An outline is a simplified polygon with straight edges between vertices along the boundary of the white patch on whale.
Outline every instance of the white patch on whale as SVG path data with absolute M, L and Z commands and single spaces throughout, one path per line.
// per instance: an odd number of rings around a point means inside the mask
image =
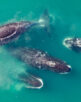
M 68 48 L 71 48 L 71 44 L 68 44 L 64 43 L 68 40 L 72 40 L 73 39 L 68 37 L 63 40 L 63 45 Z

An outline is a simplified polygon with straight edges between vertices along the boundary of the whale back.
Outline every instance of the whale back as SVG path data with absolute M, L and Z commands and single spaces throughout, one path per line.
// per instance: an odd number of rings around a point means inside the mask
M 12 24 L 12 27 L 11 24 L 6 24 L 8 25 L 2 26 L 0 28 L 0 38 L 3 38 L 10 35 L 15 32 L 16 29 L 15 28 Z

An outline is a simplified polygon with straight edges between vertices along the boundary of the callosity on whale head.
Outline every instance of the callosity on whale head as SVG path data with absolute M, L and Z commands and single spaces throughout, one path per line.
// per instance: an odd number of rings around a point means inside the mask
M 41 89 L 43 87 L 43 83 L 42 79 L 36 76 L 29 73 L 26 73 L 19 75 L 19 80 L 25 84 L 24 87 L 34 89 Z
M 67 38 L 64 40 L 64 44 L 66 47 L 67 45 L 69 49 L 70 48 L 76 51 L 79 51 L 80 53 L 81 49 L 81 38 Z
M 14 55 L 27 64 L 31 65 L 31 66 L 36 68 L 39 69 L 43 69 L 48 70 L 59 73 L 67 73 L 71 71 L 71 66 L 66 63 L 65 62 L 55 58 L 47 53 L 43 51 L 31 48 L 28 48 L 24 47 L 26 48 L 21 48 L 13 50 L 13 55 Z

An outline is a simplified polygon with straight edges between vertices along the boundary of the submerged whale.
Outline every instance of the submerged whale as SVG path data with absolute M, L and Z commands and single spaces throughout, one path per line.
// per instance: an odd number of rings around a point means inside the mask
M 32 67 L 36 67 L 38 69 L 45 69 L 50 70 L 54 72 L 61 73 L 62 74 L 63 73 L 67 73 L 71 71 L 71 66 L 67 64 L 63 61 L 57 59 L 42 51 L 36 49 L 28 48 L 24 47 L 26 48 L 20 48 L 13 50 L 12 49 L 12 54 L 16 56 L 18 58 L 23 61 L 27 64 L 31 65 Z
M 39 20 L 34 22 L 30 21 L 23 21 L 12 23 L 6 24 L 2 26 L 0 26 L 0 45 L 6 44 L 18 37 L 19 35 L 24 33 L 25 32 L 29 30 L 29 28 L 31 28 L 33 26 L 38 26 L 36 25 L 40 26 L 43 26 L 44 27 L 46 32 L 49 33 L 50 25 L 49 27 L 49 22 L 50 16 L 49 18 L 49 13 L 45 13 L 48 11 L 46 9 L 43 14 L 43 17 L 39 19 Z
M 29 88 L 35 89 L 39 89 L 43 87 L 43 83 L 42 79 L 36 76 L 29 73 L 25 73 L 27 72 L 24 73 L 19 75 L 19 81 L 23 83 L 24 83 L 24 87 Z
M 75 51 L 81 52 L 81 38 L 66 38 L 64 41 L 64 45 L 69 48 L 74 50 Z
M 36 24 L 36 23 L 31 22 L 27 21 L 20 21 L 22 22 L 11 23 L 1 26 L 0 27 L 0 45 L 7 44 L 8 43 L 19 36 L 21 34 L 28 30 L 29 28 Z

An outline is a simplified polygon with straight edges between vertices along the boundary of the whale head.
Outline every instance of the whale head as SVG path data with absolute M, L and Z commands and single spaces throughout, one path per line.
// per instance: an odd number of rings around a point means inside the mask
M 55 61 L 52 60 L 50 61 L 48 61 L 47 64 L 47 68 L 52 71 L 55 72 L 62 74 L 66 74 L 70 72 L 71 70 L 71 66 L 62 61 L 58 60 L 53 60 Z

